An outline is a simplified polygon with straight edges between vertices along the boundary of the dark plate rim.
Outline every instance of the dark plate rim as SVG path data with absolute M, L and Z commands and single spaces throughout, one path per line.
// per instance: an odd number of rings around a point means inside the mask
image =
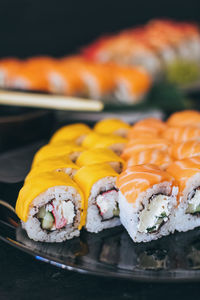
M 18 122 L 29 121 L 36 118 L 41 117 L 49 113 L 49 111 L 47 110 L 39 110 L 39 109 L 34 111 L 32 110 L 25 112 L 23 112 L 20 114 L 12 116 L 1 116 L 0 119 L 0 124 L 3 123 L 9 123 Z
M 74 263 L 69 262 L 62 263 L 64 262 L 57 258 L 53 258 L 47 254 L 43 255 L 38 251 L 32 251 L 26 246 L 16 240 L 9 237 L 4 237 L 0 234 L 0 240 L 21 251 L 33 257 L 38 260 L 55 266 L 64 269 L 68 271 L 74 271 L 81 274 L 85 274 L 99 276 L 109 278 L 116 278 L 124 280 L 128 280 L 137 282 L 156 283 L 172 283 L 195 282 L 200 282 L 200 270 L 187 270 L 188 276 L 183 276 L 183 270 L 179 270 L 179 269 L 171 271 L 161 270 L 156 270 L 152 271 L 148 270 L 145 271 L 146 275 L 144 273 L 140 274 L 139 270 L 133 271 L 129 271 L 118 268 L 122 272 L 116 272 L 116 270 L 110 271 L 93 270 L 86 265 L 81 267 Z M 159 276 L 160 273 L 163 276 Z

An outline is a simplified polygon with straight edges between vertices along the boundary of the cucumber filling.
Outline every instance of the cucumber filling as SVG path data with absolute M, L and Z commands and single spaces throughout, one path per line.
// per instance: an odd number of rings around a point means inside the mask
M 96 204 L 99 210 L 99 214 L 101 215 L 103 221 L 104 220 L 108 220 L 114 218 L 112 217 L 117 217 L 119 216 L 118 199 L 118 191 L 114 189 L 101 193 L 103 194 L 98 195 L 96 199 Z
M 150 198 L 149 203 L 141 212 L 139 216 L 139 218 L 138 231 L 142 233 L 154 233 L 158 231 L 162 225 L 168 221 L 169 216 L 170 212 L 168 206 L 169 206 L 170 199 L 171 198 L 165 195 L 160 194 L 158 195 L 154 195 L 154 196 Z
M 189 214 L 196 214 L 200 213 L 200 188 L 197 188 L 197 189 L 191 192 L 188 196 L 188 206 L 186 210 L 186 213 Z
M 72 224 L 73 224 L 75 216 L 75 209 L 74 205 L 71 200 L 62 201 L 56 200 L 54 200 L 49 203 L 39 208 L 39 210 L 36 216 L 39 220 L 41 224 L 42 229 L 48 230 L 52 231 L 57 229 L 61 229 L 67 225 Z

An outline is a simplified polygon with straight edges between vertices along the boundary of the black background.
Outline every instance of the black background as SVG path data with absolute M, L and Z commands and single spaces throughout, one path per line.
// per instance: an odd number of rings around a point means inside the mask
M 163 0 L 158 1 L 152 0 L 103 0 L 99 1 L 95 0 L 0 0 L 0 57 L 14 55 L 20 57 L 24 57 L 41 54 L 47 54 L 55 56 L 61 56 L 77 50 L 82 45 L 86 44 L 102 33 L 111 32 L 137 24 L 141 24 L 155 17 L 164 17 L 173 18 L 179 20 L 185 20 L 200 21 L 200 0 L 194 0 L 181 1 Z

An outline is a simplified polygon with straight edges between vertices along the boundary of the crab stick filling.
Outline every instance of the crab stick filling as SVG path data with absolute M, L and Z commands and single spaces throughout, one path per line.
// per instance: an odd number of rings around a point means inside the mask
M 118 192 L 116 189 L 112 189 L 108 191 L 102 193 L 96 197 L 96 204 L 99 210 L 99 214 L 101 215 L 102 219 L 102 221 L 111 219 L 114 217 L 119 216 L 118 199 Z
M 42 229 L 50 230 L 50 231 L 62 229 L 62 228 L 73 224 L 76 213 L 75 207 L 72 201 L 70 200 L 61 201 L 56 199 L 53 199 L 52 201 L 41 207 L 35 217 L 39 219 L 40 220 Z

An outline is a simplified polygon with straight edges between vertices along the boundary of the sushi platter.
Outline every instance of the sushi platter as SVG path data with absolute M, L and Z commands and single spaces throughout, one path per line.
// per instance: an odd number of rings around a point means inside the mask
M 100 37 L 89 45 L 84 47 L 77 54 L 56 58 L 48 56 L 37 56 L 24 59 L 9 57 L 0 59 L 0 86 L 2 90 L 0 94 L 0 104 L 40 107 L 69 110 L 102 110 L 104 106 L 110 105 L 114 107 L 120 104 L 128 110 L 130 106 L 135 107 L 139 104 L 144 103 L 155 84 L 168 82 L 178 87 L 185 93 L 195 90 L 200 90 L 200 33 L 198 24 L 168 20 L 154 19 L 144 25 L 124 30 L 117 33 Z M 27 95 L 22 95 L 22 99 L 13 93 L 6 93 L 6 89 L 14 91 L 27 91 Z M 50 100 L 45 102 L 45 96 Z M 41 93 L 46 94 L 42 97 Z M 37 94 L 30 94 L 32 92 Z
M 5 186 L 1 190 L 2 199 L 8 198 L 6 202 L 1 200 L 0 204 L 3 208 L 0 215 L 0 239 L 21 250 L 33 255 L 36 259 L 53 264 L 59 267 L 99 275 L 124 278 L 143 281 L 177 281 L 200 280 L 200 265 L 199 254 L 200 248 L 199 231 L 200 221 L 199 217 L 200 205 L 199 187 L 200 165 L 200 112 L 192 110 L 186 110 L 172 114 L 165 123 L 158 118 L 146 118 L 131 125 L 119 119 L 103 119 L 95 124 L 93 128 L 81 123 L 66 125 L 55 132 L 47 144 L 33 146 L 22 151 L 21 157 L 16 155 L 22 174 L 11 183 L 17 183 L 15 190 L 15 198 L 9 196 L 10 188 Z M 21 166 L 23 160 L 28 166 Z M 2 160 L 7 166 L 5 156 Z

